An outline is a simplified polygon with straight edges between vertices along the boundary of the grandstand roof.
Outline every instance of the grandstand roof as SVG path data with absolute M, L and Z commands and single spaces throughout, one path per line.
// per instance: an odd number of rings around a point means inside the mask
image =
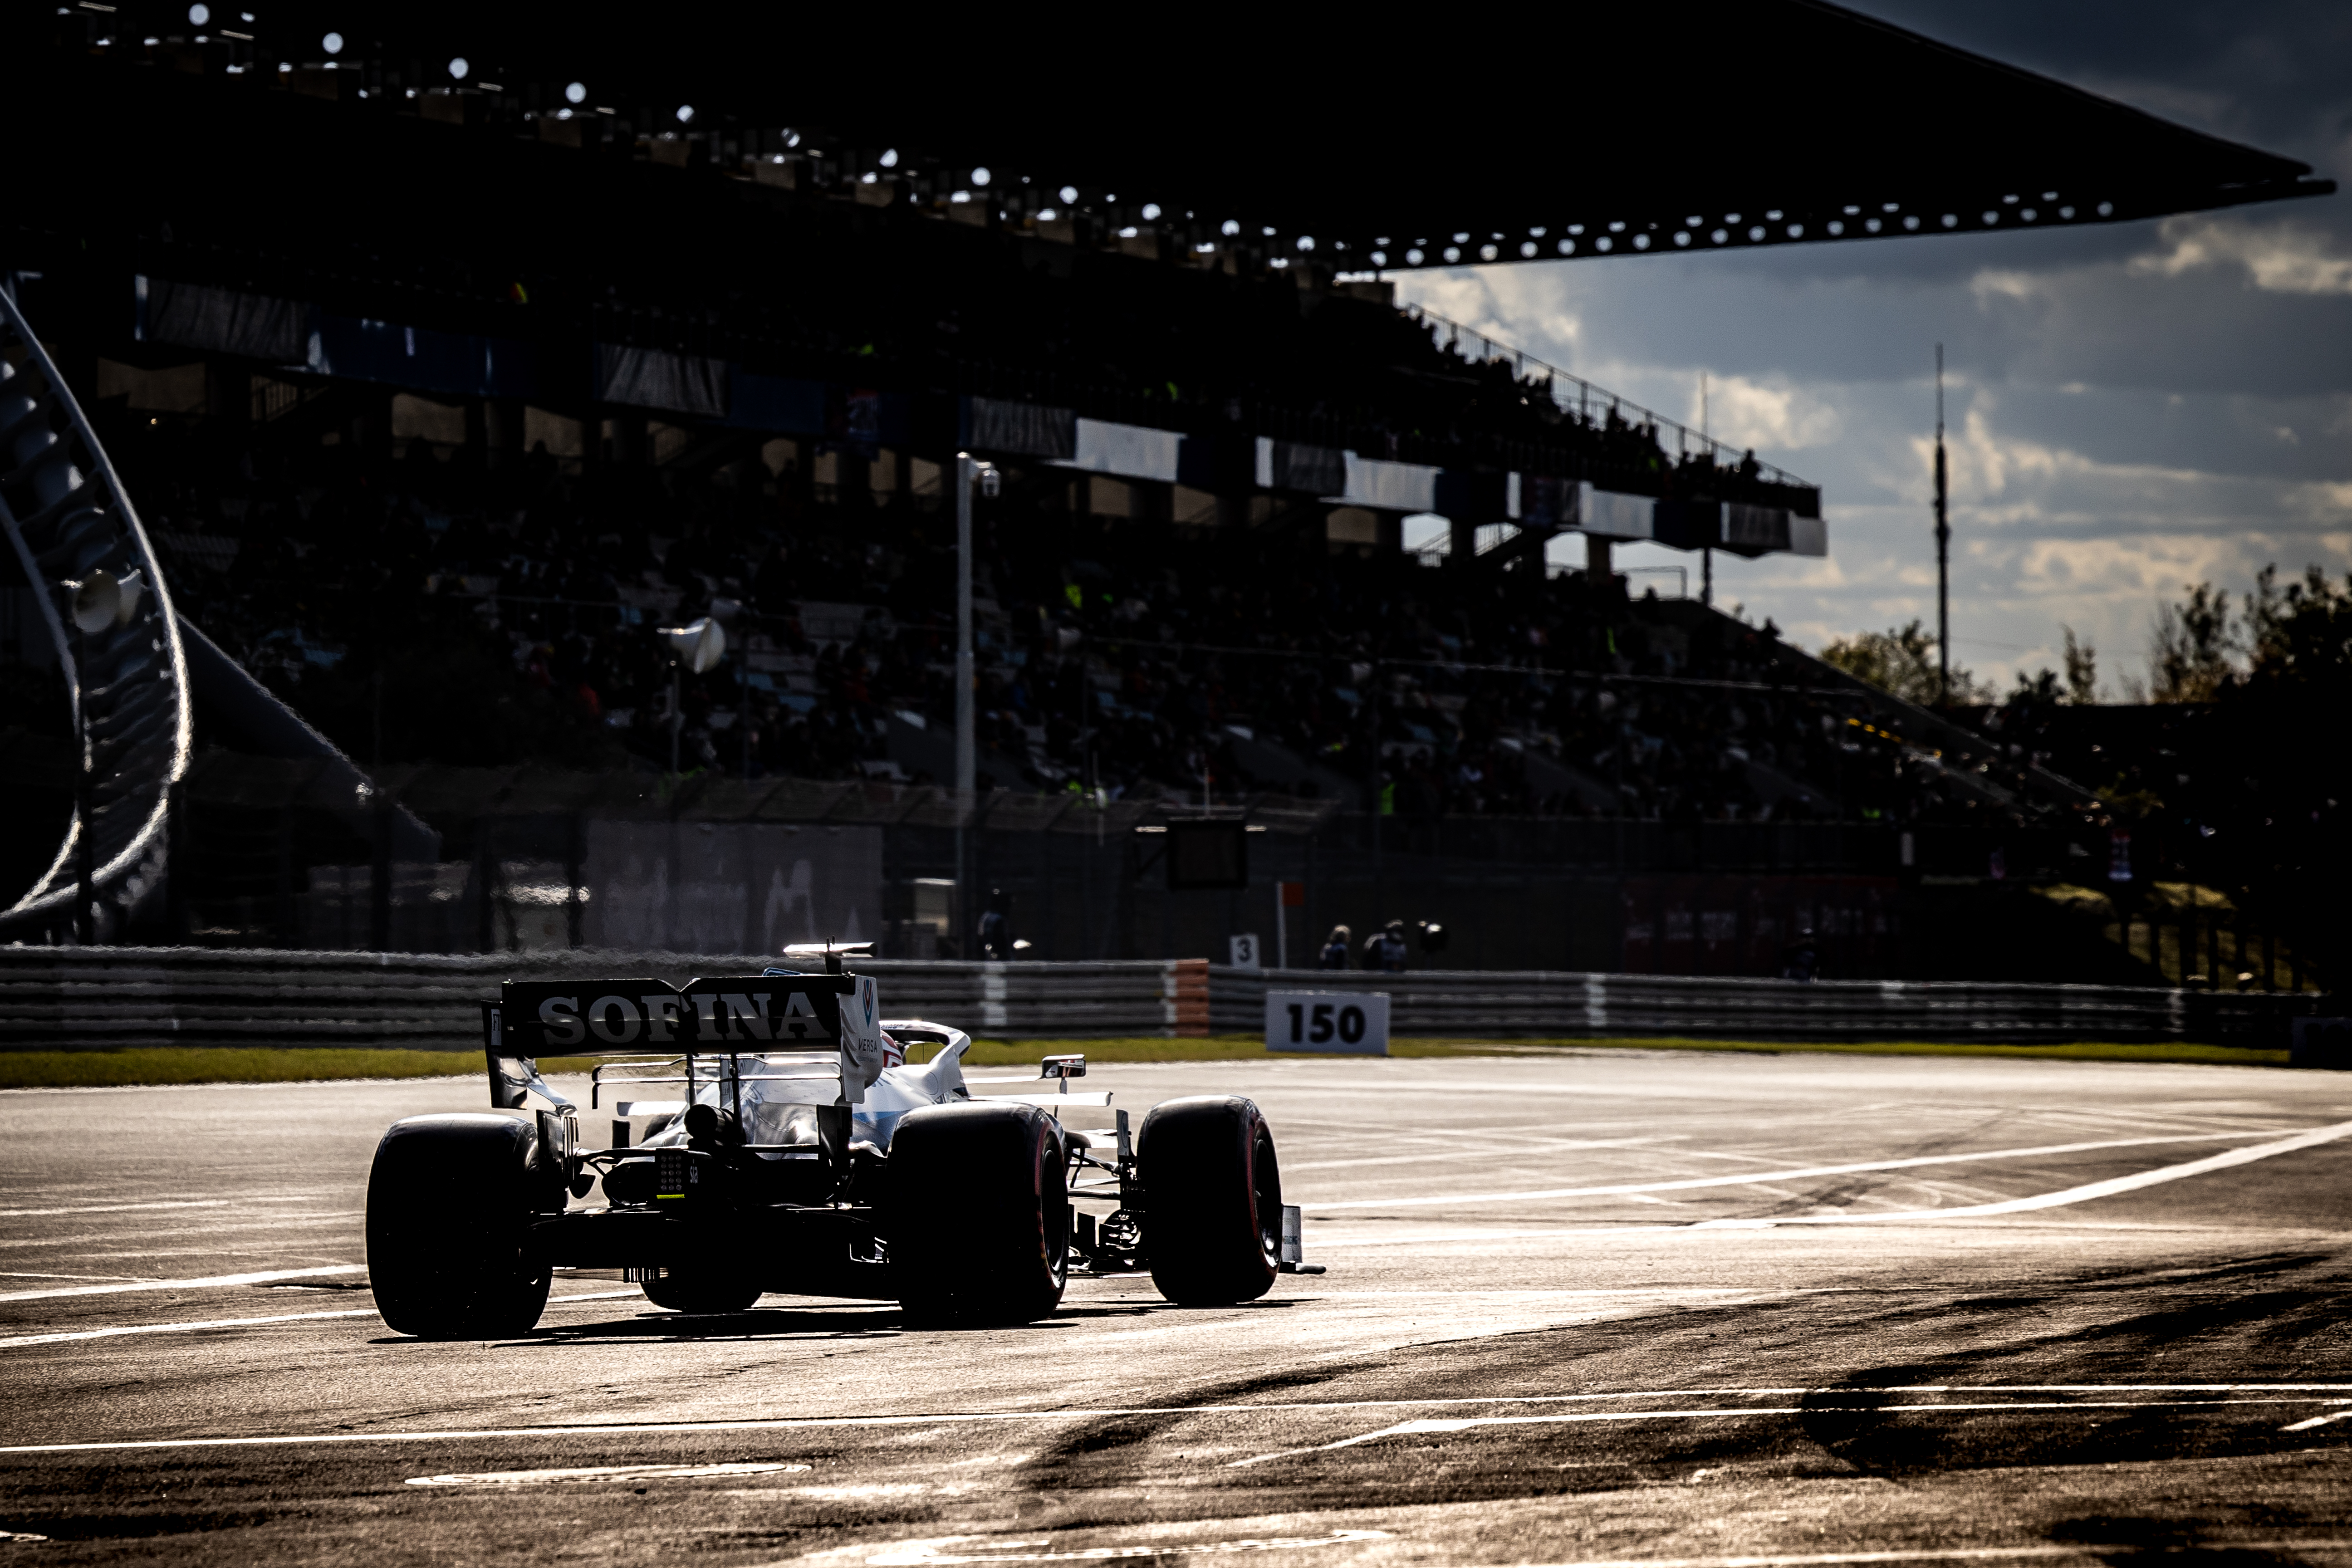
M 831 163 L 817 178 L 935 179 L 1030 216 L 1074 187 L 1080 205 L 1121 222 L 1189 226 L 1195 243 L 1214 244 L 1229 221 L 1244 241 L 1349 268 L 1800 242 L 2115 221 L 2333 191 L 2307 165 L 2185 128 L 2084 91 L 1816 0 L 1547 8 L 1514 32 L 1486 20 L 1465 44 L 1356 24 L 1326 12 L 1163 10 L 1129 15 L 1115 37 L 1057 13 L 930 12 L 915 27 L 877 27 L 870 11 L 718 5 L 604 25 L 552 0 L 260 0 L 252 26 L 263 59 L 320 63 L 326 29 L 347 38 L 341 61 L 410 61 L 408 79 L 447 82 L 447 60 L 465 58 L 470 83 L 528 88 L 552 112 L 573 80 L 586 89 L 580 109 L 648 130 L 728 135 L 759 155 Z M 165 31 L 189 32 L 177 0 L 151 0 Z

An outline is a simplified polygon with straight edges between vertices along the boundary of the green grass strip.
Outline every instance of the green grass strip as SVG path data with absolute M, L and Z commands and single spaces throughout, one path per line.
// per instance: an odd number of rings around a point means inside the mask
M 415 1079 L 481 1074 L 480 1058 L 473 1052 L 384 1049 L 164 1047 L 121 1050 L 0 1052 L 0 1089 Z M 1401 1058 L 1519 1057 L 1614 1049 L 1872 1056 L 1951 1057 L 2284 1067 L 2287 1051 L 2182 1043 L 2140 1044 L 2085 1042 L 2021 1045 L 1922 1042 L 1752 1042 L 1670 1037 L 1563 1039 L 1414 1038 L 1392 1041 L 1391 1054 Z M 1149 1037 L 1122 1039 L 977 1040 L 965 1060 L 975 1068 L 1033 1067 L 1044 1054 L 1083 1053 L 1095 1062 L 1176 1062 L 1265 1059 L 1268 1054 L 1256 1036 L 1229 1035 L 1181 1039 Z M 551 1074 L 588 1072 L 593 1058 L 542 1059 L 541 1069 Z M 1284 1054 L 1281 1060 L 1351 1059 Z

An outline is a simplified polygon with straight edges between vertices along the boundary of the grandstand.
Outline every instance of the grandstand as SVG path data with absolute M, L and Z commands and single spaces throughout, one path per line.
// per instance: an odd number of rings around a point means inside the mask
M 57 606 L 101 558 L 44 540 L 64 513 L 22 468 L 5 493 L 17 576 L 0 589 L 14 652 L 10 802 L 62 829 L 24 859 L 9 934 L 116 939 L 427 948 L 609 942 L 765 946 L 792 922 L 857 925 L 910 954 L 961 951 L 974 887 L 1007 887 L 1041 957 L 1207 951 L 1256 922 L 1231 896 L 1154 887 L 1148 832 L 1172 814 L 1244 814 L 1265 834 L 1254 872 L 1310 885 L 1303 923 L 1412 911 L 1467 933 L 1440 962 L 1769 970 L 1780 942 L 1813 923 L 1850 973 L 1915 973 L 1896 892 L 1937 867 L 2063 858 L 2099 833 L 2096 801 L 2026 750 L 1890 699 L 1705 604 L 1627 591 L 1612 544 L 1823 555 L 1830 545 L 1815 486 L 1391 297 L 1397 269 L 2098 222 L 2323 190 L 2304 170 L 1811 3 L 1742 8 L 1734 29 L 1785 63 L 1779 101 L 1806 104 L 1825 39 L 1879 91 L 1899 68 L 2004 101 L 2001 137 L 1805 140 L 1807 109 L 1689 176 L 1605 171 L 1563 188 L 1522 145 L 1496 172 L 1446 131 L 1374 182 L 1338 163 L 1302 184 L 1246 178 L 1250 157 L 1171 159 L 1162 133 L 1111 118 L 1074 135 L 896 81 L 853 103 L 811 83 L 795 109 L 724 63 L 594 56 L 429 7 L 325 26 L 307 5 L 208 30 L 190 8 L 65 6 L 0 61 L 12 126 L 51 132 L 6 220 L 13 374 L 37 392 L 5 418 L 72 438 L 115 575 L 142 571 L 158 661 L 102 683 L 180 740 L 97 755 L 95 816 L 74 806 L 76 712 L 104 716 Z M 957 453 L 993 464 L 995 489 L 974 500 L 976 798 L 956 790 Z M 709 671 L 679 670 L 658 630 L 708 616 L 730 647 Z M 682 889 L 661 921 L 626 924 L 650 878 Z M 1412 516 L 1447 523 L 1444 554 L 1402 549 Z M 114 834 L 77 892 L 81 820 Z M 1697 93 L 1691 136 L 1744 112 Z

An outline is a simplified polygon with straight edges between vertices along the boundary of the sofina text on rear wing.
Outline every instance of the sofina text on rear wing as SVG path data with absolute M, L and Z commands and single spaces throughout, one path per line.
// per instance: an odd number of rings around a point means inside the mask
M 839 1050 L 842 1100 L 856 1105 L 884 1068 L 876 982 L 871 975 L 824 974 L 698 977 L 679 987 L 655 978 L 504 983 L 500 1001 L 488 1007 L 485 1032 L 508 1056 L 591 1055 L 657 1050 L 693 1055 L 758 1056 L 779 1051 Z

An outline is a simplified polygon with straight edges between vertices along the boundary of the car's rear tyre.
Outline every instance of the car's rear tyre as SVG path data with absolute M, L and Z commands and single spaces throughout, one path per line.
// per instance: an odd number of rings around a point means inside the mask
M 888 1209 L 886 1236 L 896 1289 L 910 1318 L 924 1322 L 1009 1323 L 1029 1321 L 1053 1312 L 1066 1289 L 1071 1222 L 1062 1133 L 1053 1118 L 1027 1104 L 967 1104 L 920 1108 L 908 1114 L 895 1131 L 888 1158 Z
M 727 1272 L 692 1268 L 679 1268 L 666 1267 L 646 1269 L 642 1288 L 646 1298 L 656 1306 L 688 1314 L 719 1314 L 742 1312 L 755 1304 L 764 1290 L 758 1283 Z
M 499 1338 L 526 1332 L 536 1324 L 547 1300 L 551 1271 L 527 1256 L 530 1215 L 547 1184 L 539 1165 L 536 1123 L 491 1113 L 419 1116 L 397 1122 L 383 1135 L 372 1165 L 366 1204 L 366 1246 L 371 1285 L 381 1317 L 395 1332 L 430 1339 Z
M 1145 1194 L 1143 1243 L 1155 1286 L 1171 1300 L 1187 1306 L 1225 1305 L 1257 1299 L 1270 1289 L 1279 1270 L 1282 1199 L 1278 1167 L 1271 1129 L 1250 1100 L 1229 1096 L 1184 1098 L 1157 1105 L 1145 1118 L 1136 1139 L 1137 1171 Z

